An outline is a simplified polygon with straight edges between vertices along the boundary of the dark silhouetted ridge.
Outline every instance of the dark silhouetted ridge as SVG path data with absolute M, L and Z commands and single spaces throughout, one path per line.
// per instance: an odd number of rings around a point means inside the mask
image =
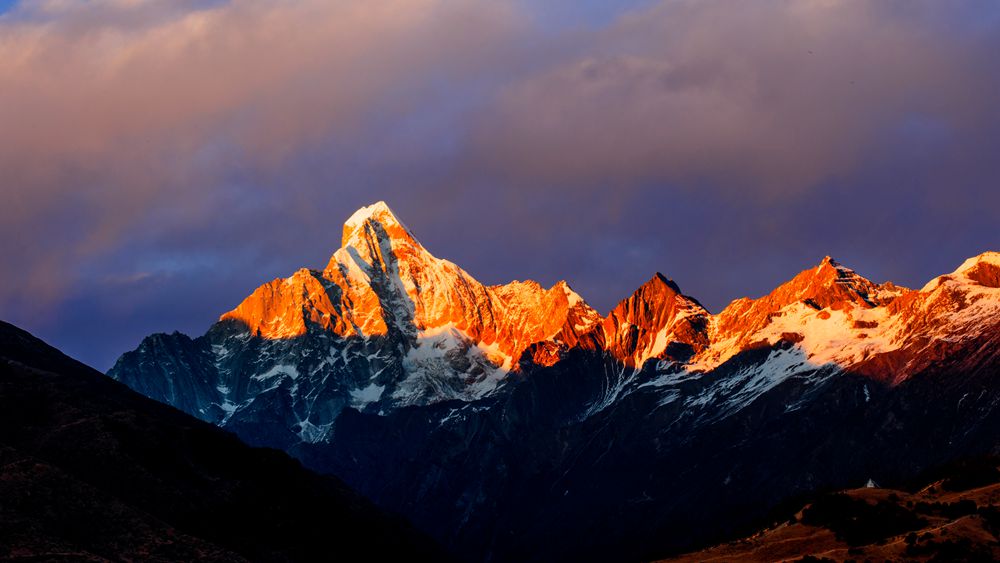
M 399 518 L 385 515 L 337 480 L 312 473 L 280 451 L 248 447 L 231 434 L 136 393 L 58 351 L 12 325 L 0 322 L 0 559 L 61 560 L 175 560 L 261 561 L 442 559 L 436 547 Z

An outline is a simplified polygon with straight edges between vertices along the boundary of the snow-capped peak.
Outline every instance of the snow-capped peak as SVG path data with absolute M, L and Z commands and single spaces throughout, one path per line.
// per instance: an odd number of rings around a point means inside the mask
M 925 292 L 932 291 L 947 281 L 958 283 L 962 279 L 961 283 L 970 283 L 994 288 L 1000 286 L 1000 252 L 992 251 L 987 251 L 964 261 L 959 267 L 950 274 L 937 277 L 928 282 L 921 290 Z
M 1000 252 L 992 251 L 988 251 L 966 260 L 954 273 L 963 273 L 973 269 L 977 266 L 984 263 L 993 266 L 1000 266 Z
M 375 203 L 361 208 L 354 212 L 345 222 L 345 227 L 354 227 L 362 225 L 366 221 L 373 218 L 381 222 L 399 224 L 399 220 L 384 201 L 379 201 Z
M 854 302 L 870 307 L 880 304 L 881 287 L 860 275 L 852 269 L 826 255 L 817 267 L 803 271 L 787 282 L 775 289 L 767 298 L 779 308 L 788 304 L 801 301 L 810 303 L 814 307 L 840 307 L 847 303 Z
M 391 238 L 402 237 L 407 238 L 416 242 L 411 232 L 396 216 L 384 201 L 379 201 L 371 205 L 363 207 L 354 212 L 344 223 L 342 239 L 342 247 L 349 247 L 360 238 L 364 238 L 363 234 L 367 227 L 376 225 L 387 236 Z

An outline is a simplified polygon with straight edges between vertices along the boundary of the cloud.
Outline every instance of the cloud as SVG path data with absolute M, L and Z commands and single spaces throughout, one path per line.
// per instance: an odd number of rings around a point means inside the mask
M 5 204 L 0 209 L 0 269 L 4 270 L 0 298 L 45 301 L 69 285 L 81 264 L 123 244 L 127 238 L 171 228 L 195 229 L 227 213 L 221 206 L 234 201 L 281 200 L 286 194 L 260 194 L 246 181 L 279 174 L 284 163 L 320 143 L 350 145 L 363 137 L 369 124 L 403 115 L 421 105 L 436 83 L 453 75 L 475 75 L 519 30 L 518 14 L 500 4 L 476 0 L 382 0 L 359 2 L 340 0 L 235 0 L 228 2 L 142 0 L 47 1 L 23 4 L 0 19 L 0 188 Z M 289 189 L 288 197 L 308 197 Z
M 621 186 L 657 182 L 753 191 L 755 198 L 801 194 L 830 178 L 851 173 L 895 131 L 915 120 L 933 121 L 942 133 L 962 138 L 997 127 L 995 104 L 1000 78 L 994 53 L 1000 48 L 994 6 L 981 4 L 977 20 L 949 5 L 927 2 L 863 2 L 679 0 L 665 2 L 628 14 L 609 27 L 578 38 L 577 47 L 534 74 L 507 85 L 475 136 L 477 167 L 525 184 Z M 986 12 L 994 14 L 993 25 L 984 24 Z

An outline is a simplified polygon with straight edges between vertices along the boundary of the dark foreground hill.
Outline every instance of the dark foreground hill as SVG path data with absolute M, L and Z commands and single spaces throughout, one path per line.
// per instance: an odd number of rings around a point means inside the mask
M 310 473 L 281 451 L 248 447 L 231 434 L 167 406 L 141 396 L 9 324 L 0 322 L 0 560 L 164 560 L 285 561 L 308 560 L 423 560 L 443 558 L 437 547 L 399 518 L 386 515 L 337 480 Z

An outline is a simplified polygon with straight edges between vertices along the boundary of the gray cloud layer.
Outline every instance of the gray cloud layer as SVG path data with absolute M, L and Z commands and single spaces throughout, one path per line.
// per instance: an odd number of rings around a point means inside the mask
M 807 190 L 831 176 L 850 173 L 902 125 L 924 121 L 961 140 L 995 130 L 1000 79 L 993 53 L 1000 52 L 1000 37 L 995 26 L 962 25 L 940 3 L 796 2 L 735 2 L 705 0 L 663 3 L 625 17 L 605 30 L 583 38 L 573 56 L 505 88 L 477 138 L 483 160 L 516 178 L 563 184 L 643 180 L 751 188 L 773 193 Z

